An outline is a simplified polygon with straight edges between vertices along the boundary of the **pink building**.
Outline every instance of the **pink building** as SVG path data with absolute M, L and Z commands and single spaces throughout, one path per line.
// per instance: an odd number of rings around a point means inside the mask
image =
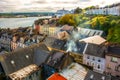
M 105 72 L 108 74 L 115 76 L 119 76 L 120 78 L 120 47 L 114 47 L 116 46 L 112 47 L 108 47 L 108 53 L 106 55 L 106 65 Z

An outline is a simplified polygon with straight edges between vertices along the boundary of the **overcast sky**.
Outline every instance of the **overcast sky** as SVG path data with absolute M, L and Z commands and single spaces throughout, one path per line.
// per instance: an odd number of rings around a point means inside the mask
M 0 0 L 0 12 L 44 12 L 42 11 L 46 12 L 50 12 L 53 11 L 51 12 L 55 11 L 54 12 L 59 9 L 65 8 L 66 9 L 73 9 L 77 7 L 83 8 L 94 5 L 104 6 L 109 4 L 113 4 L 119 2 L 120 2 L 120 0 Z

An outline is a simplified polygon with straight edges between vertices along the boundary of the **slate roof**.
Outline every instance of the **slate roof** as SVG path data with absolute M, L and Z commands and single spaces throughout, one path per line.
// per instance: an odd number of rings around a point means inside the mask
M 61 49 L 62 49 L 65 44 L 66 44 L 66 40 L 63 40 L 58 39 L 54 40 L 54 41 L 52 45 L 52 48 Z
M 54 42 L 56 39 L 57 38 L 51 37 L 46 37 L 44 41 L 44 42 L 47 46 L 51 47 Z
M 33 45 L 25 48 L 16 50 L 16 51 L 1 55 L 0 57 L 1 59 L 1 63 L 6 75 L 10 74 L 19 70 L 29 65 L 34 64 L 40 65 L 44 62 L 48 55 L 45 55 L 49 53 L 48 52 L 49 51 L 47 47 L 46 47 L 44 43 L 40 43 L 40 44 Z M 41 54 L 42 56 L 39 55 Z M 37 60 L 40 59 L 39 61 Z M 44 51 L 48 51 L 46 52 Z
M 98 45 L 92 44 L 89 43 L 86 49 L 85 54 L 86 54 L 98 57 L 104 58 L 105 57 L 105 53 L 107 50 L 107 48 L 106 47 L 102 45 Z
M 89 70 L 84 80 L 111 80 L 111 76 L 103 74 L 102 74 Z
M 66 67 L 73 62 L 73 58 L 71 57 L 69 53 L 66 53 L 54 51 L 53 52 L 49 58 L 48 59 L 46 64 L 58 70 L 60 70 Z
M 109 46 L 108 48 L 108 52 L 105 54 L 113 56 L 118 57 L 120 58 L 120 47 L 114 46 Z
M 84 51 L 86 46 L 86 43 L 82 42 L 76 42 L 77 49 L 76 53 L 83 54 Z
M 72 48 L 75 48 L 76 46 L 76 52 L 74 49 L 71 51 L 69 52 L 80 53 L 78 54 L 83 54 L 84 48 L 85 50 L 86 43 L 77 41 L 75 43 L 75 47 Z M 62 48 L 62 50 L 67 51 L 69 42 L 67 42 Z

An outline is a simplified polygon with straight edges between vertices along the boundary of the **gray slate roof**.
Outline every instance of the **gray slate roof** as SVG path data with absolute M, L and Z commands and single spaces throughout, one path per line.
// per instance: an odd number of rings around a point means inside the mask
M 91 44 L 89 42 L 86 50 L 85 53 L 86 54 L 98 57 L 104 58 L 105 57 L 105 53 L 107 50 L 107 48 L 105 46 L 101 45 Z
M 102 74 L 89 70 L 84 80 L 111 80 L 111 76 L 110 76 L 103 74 Z
M 46 44 L 41 43 L 39 44 L 37 44 L 32 46 L 17 50 L 13 52 L 1 55 L 0 57 L 1 59 L 1 63 L 6 75 L 10 74 L 19 70 L 29 65 L 34 64 L 41 65 L 43 62 L 44 64 L 44 62 L 48 55 L 49 50 L 48 49 L 45 45 Z M 43 56 L 40 56 L 41 55 Z
M 120 47 L 114 46 L 110 46 L 108 47 L 108 51 L 107 55 L 112 55 L 113 56 L 120 57 Z

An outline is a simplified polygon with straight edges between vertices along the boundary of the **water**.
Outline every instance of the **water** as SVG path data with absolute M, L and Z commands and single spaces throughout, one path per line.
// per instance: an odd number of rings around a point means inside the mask
M 33 25 L 35 20 L 42 18 L 51 18 L 51 16 L 44 16 L 42 17 L 34 17 L 20 18 L 0 18 L 0 28 L 12 28 L 25 27 L 32 26 Z

